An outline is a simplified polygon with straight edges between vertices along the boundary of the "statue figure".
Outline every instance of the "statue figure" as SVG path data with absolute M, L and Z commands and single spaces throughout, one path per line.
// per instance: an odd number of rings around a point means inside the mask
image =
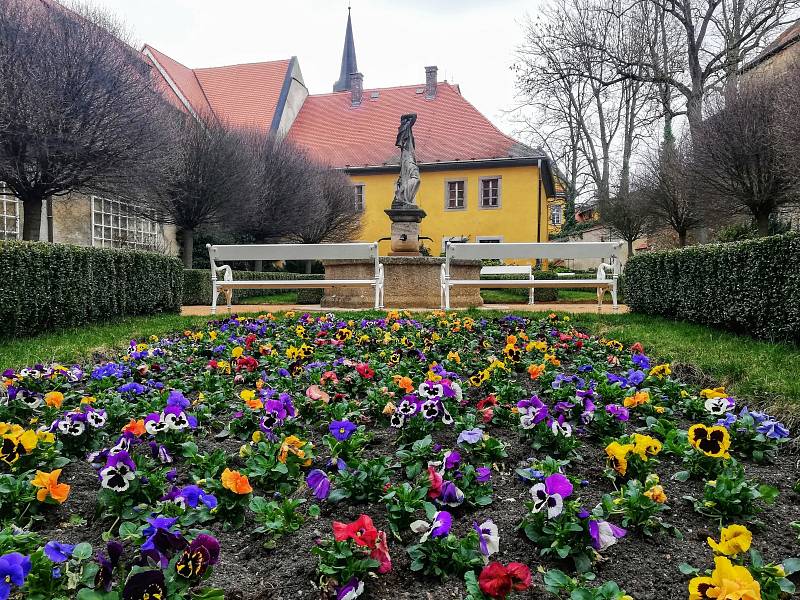
M 401 148 L 400 163 L 400 174 L 396 183 L 394 197 L 391 205 L 391 209 L 411 209 L 416 208 L 416 196 L 420 183 L 420 177 L 415 155 L 415 143 L 412 128 L 416 120 L 417 115 L 413 113 L 402 115 L 395 146 Z

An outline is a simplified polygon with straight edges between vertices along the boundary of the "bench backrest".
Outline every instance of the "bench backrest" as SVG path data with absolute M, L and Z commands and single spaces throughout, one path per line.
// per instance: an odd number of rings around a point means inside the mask
M 532 275 L 532 267 L 529 265 L 523 265 L 519 266 L 513 265 L 507 265 L 503 266 L 486 266 L 481 268 L 480 273 L 482 275 L 509 274 L 523 274 Z
M 530 259 L 534 258 L 541 259 L 603 258 L 610 257 L 615 258 L 619 253 L 622 247 L 622 242 L 568 242 L 566 243 L 448 243 L 446 249 L 446 257 L 448 261 L 454 259 Z
M 212 267 L 219 261 L 243 261 L 262 260 L 266 261 L 293 260 L 324 260 L 347 259 L 367 259 L 377 261 L 378 257 L 378 243 L 333 243 L 329 244 L 287 244 L 215 245 L 207 244 Z

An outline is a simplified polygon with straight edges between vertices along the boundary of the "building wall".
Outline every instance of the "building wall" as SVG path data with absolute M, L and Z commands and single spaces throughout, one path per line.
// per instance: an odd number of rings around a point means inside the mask
M 421 225 L 421 236 L 431 237 L 434 242 L 424 241 L 433 256 L 441 253 L 443 239 L 464 237 L 470 242 L 477 242 L 482 237 L 499 237 L 505 242 L 547 242 L 547 200 L 539 180 L 539 171 L 535 165 L 490 169 L 459 169 L 444 171 L 422 171 L 420 188 L 417 197 L 418 204 L 427 214 Z M 362 223 L 361 241 L 374 241 L 390 235 L 390 221 L 384 210 L 390 208 L 398 173 L 362 174 L 350 174 L 352 184 L 363 184 L 365 208 Z M 480 180 L 485 177 L 500 177 L 500 208 L 480 208 Z M 466 207 L 462 209 L 446 209 L 446 181 L 466 180 L 465 195 Z M 388 254 L 390 247 L 388 240 L 380 243 L 381 254 Z
M 309 95 L 300 70 L 299 63 L 295 60 L 293 63 L 292 78 L 278 128 L 276 134 L 281 138 L 287 134 L 292 124 L 296 118 L 307 96 Z
M 88 246 L 92 245 L 92 221 L 90 197 L 82 194 L 71 194 L 64 197 L 55 199 L 53 203 L 53 228 L 54 242 Z
M 548 200 L 547 211 L 548 233 L 550 235 L 554 235 L 561 232 L 566 216 L 566 200 L 563 198 L 552 198 Z M 554 224 L 551 217 L 552 213 L 552 206 L 561 206 L 561 222 L 558 224 Z
M 771 77 L 782 74 L 790 68 L 800 64 L 800 41 L 797 41 L 787 46 L 780 51 L 759 63 L 744 73 L 742 77 L 745 81 L 765 77 Z

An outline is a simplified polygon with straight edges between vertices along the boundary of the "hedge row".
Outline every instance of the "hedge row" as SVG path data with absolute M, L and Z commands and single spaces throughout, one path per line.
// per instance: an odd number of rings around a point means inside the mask
M 745 241 L 699 246 L 678 250 L 639 254 L 629 259 L 625 271 L 626 303 L 636 312 L 665 316 L 728 329 L 771 340 L 800 341 L 800 237 L 796 233 Z
M 39 242 L 15 242 L 0 242 L 0 337 L 35 335 L 39 332 L 77 326 L 124 316 L 180 312 L 183 278 L 183 268 L 177 259 L 151 252 L 103 249 Z
M 210 269 L 191 269 L 184 272 L 183 298 L 183 305 L 210 305 L 212 300 L 211 274 Z M 324 279 L 324 275 L 314 274 L 306 275 L 280 271 L 255 272 L 251 271 L 233 271 L 233 280 L 315 280 Z M 233 298 L 234 303 L 244 298 L 256 296 L 266 296 L 291 291 L 284 289 L 243 289 L 234 291 Z M 224 298 L 221 294 L 218 300 L 218 304 L 224 304 Z

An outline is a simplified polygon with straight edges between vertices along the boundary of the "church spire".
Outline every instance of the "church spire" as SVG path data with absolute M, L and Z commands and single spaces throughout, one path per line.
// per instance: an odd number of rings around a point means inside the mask
M 349 90 L 351 89 L 351 74 L 358 72 L 350 13 L 350 8 L 348 5 L 348 17 L 339 80 L 334 84 L 333 89 L 334 92 Z

